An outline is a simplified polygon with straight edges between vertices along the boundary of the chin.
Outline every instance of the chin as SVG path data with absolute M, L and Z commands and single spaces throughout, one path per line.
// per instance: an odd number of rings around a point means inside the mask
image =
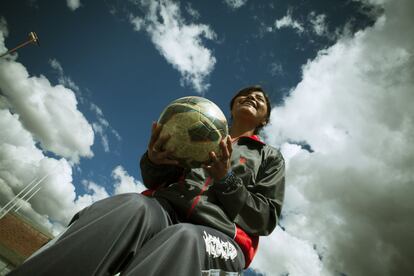
M 254 114 L 249 110 L 243 110 L 243 112 L 239 112 L 238 116 L 237 117 L 242 120 L 245 121 L 250 121 L 255 119 L 255 114 Z
M 256 111 L 253 107 L 247 106 L 241 106 L 239 110 L 240 110 L 241 113 L 246 114 L 251 114 L 253 116 L 255 115 Z

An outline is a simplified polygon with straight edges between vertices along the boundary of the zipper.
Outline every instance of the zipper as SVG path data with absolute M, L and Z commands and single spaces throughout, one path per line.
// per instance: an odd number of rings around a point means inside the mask
M 193 201 L 193 202 L 190 208 L 187 213 L 187 219 L 189 219 L 200 199 L 202 194 L 203 194 L 209 185 L 212 179 L 210 175 L 208 178 L 207 176 L 205 183 L 204 183 L 200 192 Z M 238 140 L 240 137 L 235 138 L 237 139 L 232 140 L 232 144 L 235 144 Z
M 206 190 L 210 183 L 212 179 L 209 175 L 206 180 L 202 187 L 201 191 L 200 192 L 193 201 L 193 202 L 190 208 L 187 213 L 187 219 L 190 218 L 191 215 L 194 209 L 198 203 L 201 197 L 201 196 Z

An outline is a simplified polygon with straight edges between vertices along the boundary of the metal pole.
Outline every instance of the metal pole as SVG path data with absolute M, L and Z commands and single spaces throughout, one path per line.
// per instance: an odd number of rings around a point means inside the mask
M 31 43 L 35 44 L 39 46 L 39 40 L 37 34 L 34 32 L 30 32 L 29 35 L 29 40 L 26 41 L 20 44 L 14 48 L 8 51 L 7 52 L 0 55 L 0 58 L 7 55 L 12 53 L 21 48 Z
M 28 203 L 32 197 L 38 193 L 42 188 L 42 186 L 39 186 L 41 187 L 37 187 L 39 188 L 33 192 L 32 195 L 31 195 L 27 198 L 23 200 L 26 201 Z M 20 205 L 16 210 L 15 208 L 14 212 L 18 212 L 22 207 L 23 205 L 20 201 Z
M 24 199 L 52 173 L 51 171 L 50 173 L 48 173 L 43 177 L 42 178 L 32 185 L 33 181 L 30 184 L 23 188 L 23 190 L 21 191 L 10 201 L 0 210 L 0 219 L 2 218 L 9 212 L 18 204 L 19 200 L 26 200 Z M 21 198 L 18 196 L 22 194 L 22 193 L 23 191 L 23 195 L 21 197 Z
M 11 203 L 12 205 L 14 201 L 17 200 L 20 195 L 24 193 L 29 189 L 31 188 L 32 184 L 38 180 L 38 179 L 36 176 L 32 181 L 23 188 L 18 194 L 14 196 L 12 200 L 11 200 L 3 206 L 0 210 L 0 214 L 1 216 L 2 212 L 8 208 Z

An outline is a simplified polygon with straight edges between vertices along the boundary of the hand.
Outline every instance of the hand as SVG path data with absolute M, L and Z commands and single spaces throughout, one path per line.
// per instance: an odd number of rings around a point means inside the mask
M 148 157 L 152 163 L 159 165 L 164 164 L 174 165 L 178 165 L 178 161 L 170 158 L 174 150 L 164 150 L 164 146 L 166 142 L 170 139 L 171 135 L 166 135 L 159 137 L 162 129 L 162 125 L 157 123 L 158 122 L 153 122 L 151 136 L 147 151 L 148 151 Z
M 210 175 L 214 180 L 219 180 L 226 176 L 228 172 L 231 167 L 231 160 L 230 160 L 232 152 L 232 143 L 231 138 L 232 137 L 228 136 L 221 141 L 220 142 L 220 147 L 222 155 L 218 159 L 216 152 L 210 152 L 210 158 L 211 162 L 202 166 Z

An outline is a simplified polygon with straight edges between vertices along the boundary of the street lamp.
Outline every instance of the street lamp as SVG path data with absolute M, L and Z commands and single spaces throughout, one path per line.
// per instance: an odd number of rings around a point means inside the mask
M 39 39 L 36 33 L 34 32 L 30 32 L 29 35 L 28 40 L 24 42 L 12 49 L 5 53 L 0 55 L 0 57 L 2 57 L 12 53 L 16 51 L 16 50 L 25 46 L 28 44 L 35 44 L 39 46 Z

